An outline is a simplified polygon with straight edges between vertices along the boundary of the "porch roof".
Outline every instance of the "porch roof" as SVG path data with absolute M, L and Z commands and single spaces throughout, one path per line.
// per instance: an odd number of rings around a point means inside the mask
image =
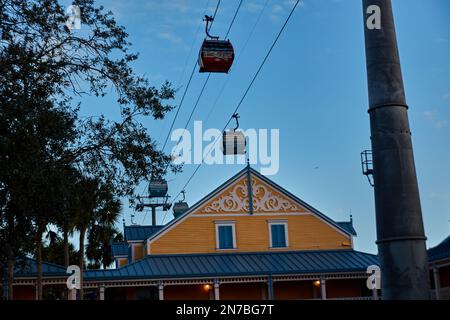
M 428 249 L 428 253 L 429 261 L 431 262 L 447 258 L 450 258 L 450 236 L 448 236 L 448 237 L 435 247 Z
M 37 262 L 35 259 L 26 257 L 22 260 L 16 262 L 15 266 L 14 277 L 25 277 L 36 276 L 37 272 Z M 62 277 L 66 277 L 66 268 L 63 266 L 42 261 L 42 271 L 44 276 L 49 277 L 55 276 Z
M 146 279 L 177 278 L 188 278 L 224 276 L 279 275 L 354 272 L 365 272 L 370 265 L 378 265 L 378 259 L 376 255 L 350 250 L 330 250 L 328 251 L 293 251 L 277 252 L 194 254 L 162 255 L 150 255 L 141 260 L 115 270 L 91 270 L 83 272 L 85 280 Z

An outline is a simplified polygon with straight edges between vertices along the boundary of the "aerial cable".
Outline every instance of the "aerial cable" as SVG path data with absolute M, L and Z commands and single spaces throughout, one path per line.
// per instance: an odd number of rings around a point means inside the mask
M 188 83 L 183 94 L 180 104 L 177 109 L 177 111 L 173 120 L 166 138 L 163 145 L 162 150 L 163 152 L 165 148 L 169 139 L 174 126 L 182 106 L 188 90 L 190 86 L 191 82 L 197 66 L 197 62 L 196 60 L 190 76 L 189 79 Z M 213 19 L 209 25 L 209 29 L 211 28 L 213 24 L 221 2 L 221 0 L 219 0 L 216 7 L 214 12 Z
M 227 38 L 229 34 L 234 23 L 240 9 L 243 2 L 243 0 L 240 0 L 240 1 L 234 15 L 230 25 L 224 38 L 225 39 Z
M 199 94 L 192 110 L 185 125 L 184 129 L 186 130 L 197 108 L 201 98 L 210 79 L 211 74 L 210 72 L 205 80 L 205 81 Z M 236 10 L 227 32 L 227 36 L 230 31 L 233 24 L 241 7 L 243 1 L 240 1 L 240 2 Z M 163 149 L 163 151 L 167 143 L 174 125 L 174 123 L 173 122 L 170 131 L 169 129 L 169 134 L 166 139 Z M 180 143 L 181 139 L 181 136 L 178 141 L 175 146 L 175 147 Z M 195 64 L 193 72 L 195 71 L 196 66 Z M 167 164 L 166 169 L 169 168 Z M 217 3 L 220 4 L 220 1 Z M 211 23 L 214 21 L 213 19 Z M 217 12 L 216 10 L 215 15 Z M 183 99 L 181 100 L 184 100 L 184 96 Z M 179 109 L 177 112 L 178 113 Z
M 266 0 L 266 1 L 259 14 L 244 44 L 244 45 L 240 51 L 238 58 L 236 60 L 235 64 L 238 64 L 242 56 L 245 51 L 248 44 L 253 35 L 260 20 L 270 0 Z M 231 77 L 227 77 L 222 86 L 218 95 L 213 104 L 213 105 L 208 114 L 205 121 L 205 126 L 206 126 L 209 119 L 216 107 L 218 102 L 222 95 Z
M 178 88 L 180 84 L 184 78 L 188 63 L 192 54 L 193 49 L 195 45 L 199 32 L 202 26 L 202 23 L 200 23 L 197 28 L 195 35 L 190 48 L 189 53 L 187 57 L 182 71 L 180 77 L 177 82 L 177 86 Z M 168 122 L 164 122 L 164 125 L 156 141 L 160 141 L 162 135 L 166 128 Z M 208 0 L 206 4 L 205 9 L 203 13 L 204 15 L 206 12 L 208 7 L 211 0 Z
M 188 63 L 193 51 L 193 49 L 196 43 L 197 38 L 202 26 L 202 22 L 201 24 L 200 22 L 195 33 L 195 35 L 190 48 L 189 53 L 186 59 L 180 78 L 177 83 L 179 85 L 184 77 L 185 73 Z M 204 14 L 205 14 L 211 0 L 208 0 L 206 4 L 206 8 L 204 12 Z
M 285 21 L 267 53 L 259 67 L 256 72 L 249 85 L 245 91 L 237 106 L 234 110 L 231 118 L 227 122 L 222 131 L 223 133 L 233 119 L 233 116 L 237 113 L 250 90 L 265 64 L 278 41 L 280 37 L 291 18 L 300 1 L 301 0 L 297 0 Z M 205 156 L 202 157 L 202 163 L 198 164 L 195 170 L 191 175 L 184 186 L 183 186 L 182 190 L 185 190 L 202 165 L 203 165 Z M 216 144 L 219 139 L 217 139 L 208 151 L 206 155 L 209 155 L 214 148 Z M 174 198 L 173 202 L 180 196 L 181 192 Z
M 181 101 L 170 130 L 170 133 L 173 128 L 173 126 L 177 116 L 178 116 L 179 110 L 184 101 L 184 99 L 188 90 L 194 74 L 196 67 L 197 63 L 195 63 L 184 92 Z M 184 76 L 185 71 L 187 66 L 188 60 L 190 57 L 198 34 L 202 25 L 200 23 L 194 35 L 194 37 L 189 54 L 187 58 L 180 78 L 178 82 L 182 82 L 181 81 Z M 146 193 L 149 186 L 150 182 L 148 182 L 147 186 L 143 191 L 140 196 L 142 196 Z M 205 7 L 204 14 L 207 11 L 209 4 L 211 0 L 208 0 Z M 215 12 L 214 16 L 216 15 L 218 8 L 217 6 Z M 158 138 L 158 140 L 160 140 L 161 134 L 160 134 Z M 162 129 L 161 133 L 164 131 L 165 127 L 164 125 L 163 131 Z M 167 138 L 164 144 L 165 145 L 167 142 Z M 164 146 L 163 148 L 164 151 Z
M 175 115 L 169 129 L 168 135 L 167 135 L 162 148 L 161 150 L 164 151 L 165 148 L 169 139 L 171 133 L 175 124 L 177 118 L 182 106 L 188 90 L 190 86 L 191 82 L 197 66 L 197 62 L 196 62 L 193 68 L 186 87 L 183 94 L 182 98 L 178 107 Z
M 210 24 L 209 25 L 208 32 L 209 32 L 213 24 L 219 8 L 221 1 L 222 0 L 218 0 L 218 2 L 213 15 L 212 18 L 212 20 Z

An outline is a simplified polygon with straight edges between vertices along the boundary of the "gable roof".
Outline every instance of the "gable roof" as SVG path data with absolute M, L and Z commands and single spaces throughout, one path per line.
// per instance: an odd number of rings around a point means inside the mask
M 293 200 L 312 213 L 336 228 L 340 231 L 350 236 L 356 235 L 356 230 L 353 234 L 349 228 L 339 224 L 316 209 L 266 177 L 247 165 L 247 166 L 221 185 L 215 189 L 195 204 L 183 214 L 171 221 L 149 237 L 148 237 L 147 241 L 151 241 L 183 219 L 190 214 L 201 207 L 205 203 L 239 179 L 245 175 L 253 175 L 277 190 L 281 193 L 289 197 Z
M 134 225 L 130 226 L 124 226 L 124 235 L 125 241 L 144 241 L 163 228 L 163 226 L 147 226 Z
M 336 224 L 340 226 L 342 228 L 346 230 L 351 234 L 354 236 L 357 236 L 357 233 L 353 226 L 353 222 L 351 221 L 345 222 L 336 222 Z
M 36 277 L 37 271 L 37 263 L 36 259 L 26 257 L 23 261 L 18 261 L 15 268 L 14 275 L 16 277 Z M 66 267 L 55 264 L 42 261 L 42 269 L 43 275 L 48 277 L 55 276 L 59 276 L 66 277 Z
M 113 258 L 120 257 L 128 257 L 128 253 L 129 245 L 126 243 L 113 243 L 111 246 L 112 256 Z
M 150 255 L 139 261 L 114 270 L 93 270 L 85 271 L 84 276 L 85 280 L 132 279 L 191 278 L 195 277 L 269 275 L 304 274 L 343 272 L 365 272 L 370 265 L 378 265 L 378 259 L 376 255 L 350 250 L 325 250 L 323 251 L 299 251 L 277 252 L 236 253 L 195 254 L 173 255 Z
M 450 258 L 450 236 L 448 236 L 448 237 L 441 242 L 441 243 L 434 247 L 429 249 L 428 251 L 428 255 L 429 261 L 434 261 L 443 259 L 448 258 Z

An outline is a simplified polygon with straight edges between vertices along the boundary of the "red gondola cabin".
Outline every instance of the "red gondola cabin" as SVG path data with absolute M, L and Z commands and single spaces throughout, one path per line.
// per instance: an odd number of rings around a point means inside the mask
M 202 46 L 199 54 L 199 58 L 198 62 L 200 67 L 200 72 L 217 73 L 228 73 L 233 63 L 235 55 L 233 47 L 230 41 L 228 40 L 205 39 Z

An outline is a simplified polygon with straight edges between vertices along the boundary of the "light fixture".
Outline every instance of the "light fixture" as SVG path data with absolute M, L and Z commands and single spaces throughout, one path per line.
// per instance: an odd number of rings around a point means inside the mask
M 208 292 L 209 291 L 211 290 L 212 286 L 209 284 L 205 284 L 203 287 L 204 291 Z
M 321 283 L 321 281 L 319 280 L 317 280 L 313 282 L 313 285 L 316 287 L 320 287 Z

